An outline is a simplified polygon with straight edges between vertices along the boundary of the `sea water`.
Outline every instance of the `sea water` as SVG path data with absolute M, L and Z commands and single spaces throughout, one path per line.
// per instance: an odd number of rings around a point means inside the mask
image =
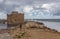
M 56 21 L 49 21 L 45 20 L 47 21 L 37 20 L 27 20 L 29 21 L 33 21 L 40 22 L 44 23 L 46 27 L 57 30 L 59 33 L 60 31 L 60 22 Z
M 0 29 L 7 29 L 7 24 L 0 24 Z

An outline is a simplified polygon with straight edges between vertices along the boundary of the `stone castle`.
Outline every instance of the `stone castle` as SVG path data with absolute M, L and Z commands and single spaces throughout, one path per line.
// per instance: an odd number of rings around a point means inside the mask
M 10 14 L 7 14 L 7 23 L 8 27 L 20 25 L 23 23 L 24 23 L 24 14 L 20 13 L 16 12 L 18 11 L 14 11 Z
M 24 14 L 22 13 L 20 13 L 16 11 L 12 12 L 11 14 L 7 14 L 7 21 L 8 29 L 4 30 L 0 30 L 0 33 L 4 32 L 5 34 L 7 32 L 10 36 L 11 38 L 16 39 L 60 39 L 60 32 L 57 31 L 57 30 L 49 28 L 44 25 L 44 23 L 37 22 L 33 21 L 25 21 L 24 18 Z
M 60 32 L 57 31 L 53 29 L 51 29 L 47 27 L 42 23 L 31 21 L 24 21 L 24 14 L 23 14 L 16 12 L 12 12 L 12 14 L 8 14 L 7 17 L 7 21 L 8 27 L 11 27 L 11 26 L 15 28 L 12 29 L 12 28 L 9 30 L 8 31 L 9 34 L 15 39 L 60 39 Z M 21 30 L 20 31 L 20 29 L 21 29 Z

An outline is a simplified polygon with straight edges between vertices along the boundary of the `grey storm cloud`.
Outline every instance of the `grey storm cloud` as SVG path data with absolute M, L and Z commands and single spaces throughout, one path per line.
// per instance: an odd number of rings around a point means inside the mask
M 13 11 L 13 10 L 17 10 L 23 12 L 24 12 L 24 8 L 26 12 L 27 9 L 31 10 L 30 9 L 30 7 L 32 11 L 37 10 L 38 10 L 38 14 L 39 13 L 41 12 L 44 13 L 45 15 L 45 13 L 49 14 L 50 13 L 55 16 L 56 15 L 60 15 L 60 0 L 0 0 L 0 11 L 5 11 L 7 12 L 5 13 L 9 13 Z M 28 6 L 28 7 L 27 8 L 27 6 Z M 5 12 L 3 12 L 3 13 L 4 13 Z M 32 13 L 32 12 L 31 11 L 31 13 Z M 34 11 L 34 13 L 35 13 L 35 12 Z M 40 12 L 39 12 L 39 11 L 40 11 Z
M 3 1 L 2 0 L 0 4 L 1 6 L 0 7 L 2 10 L 8 10 L 8 9 L 10 10 L 11 9 L 11 10 L 14 9 L 15 7 L 25 6 L 25 5 L 34 5 L 34 4 L 38 5 L 38 4 L 46 4 L 47 3 L 48 4 L 48 3 L 60 3 L 60 0 L 3 0 Z M 9 8 L 11 8 L 9 9 Z M 58 8 L 57 9 L 58 9 Z
M 29 4 L 37 2 L 42 3 L 60 3 L 60 0 L 5 0 L 7 1 L 18 2 L 23 4 L 27 3 L 26 4 L 28 3 Z
M 3 8 L 6 6 L 7 7 L 11 6 L 14 7 L 14 6 L 24 6 L 24 5 L 32 5 L 37 3 L 37 4 L 45 4 L 45 3 L 59 3 L 60 2 L 60 0 L 5 0 L 3 2 L 1 1 L 0 5 L 1 4 L 4 5 L 2 6 Z M 3 6 L 5 6 L 3 7 Z

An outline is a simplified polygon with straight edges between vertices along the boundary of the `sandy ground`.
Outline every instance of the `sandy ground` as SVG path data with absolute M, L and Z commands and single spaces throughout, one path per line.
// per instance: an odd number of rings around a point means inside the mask
M 44 26 L 44 24 L 35 22 L 25 22 L 27 23 L 23 24 L 21 29 L 18 27 L 13 28 L 15 29 L 10 29 L 6 31 L 5 29 L 4 32 L 5 33 L 0 33 L 0 39 L 60 39 L 60 32 L 56 31 L 57 30 L 51 29 L 49 28 Z M 0 32 L 1 32 L 1 31 L 0 30 Z M 3 31 L 2 30 L 2 32 L 3 32 Z
M 2 33 L 4 34 L 0 34 L 0 39 L 12 39 L 10 35 L 7 33 Z
M 60 34 L 59 34 L 55 32 L 43 31 L 45 30 L 39 29 L 28 29 L 27 32 L 28 37 L 23 38 L 26 39 L 60 39 Z

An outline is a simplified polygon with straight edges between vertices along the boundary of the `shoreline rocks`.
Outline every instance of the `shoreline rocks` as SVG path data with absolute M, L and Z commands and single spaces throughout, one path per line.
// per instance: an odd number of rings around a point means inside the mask
M 20 29 L 20 27 L 19 26 L 14 26 L 14 28 L 12 29 L 5 30 L 13 38 L 13 37 L 17 37 L 17 39 L 18 39 L 18 37 L 20 37 L 20 39 L 21 39 L 26 36 L 25 35 L 30 36 L 29 34 L 31 33 L 33 33 L 33 34 L 36 33 L 36 34 L 39 33 L 40 34 L 40 33 L 43 33 L 43 34 L 40 35 L 42 35 L 48 32 L 48 33 L 53 33 L 54 34 L 60 35 L 60 32 L 56 31 L 55 29 L 51 29 L 47 27 L 43 23 L 35 22 L 34 21 L 27 21 L 22 24 L 22 28 Z M 41 32 L 39 33 L 39 32 Z M 46 32 L 44 33 L 44 32 Z M 3 31 L 3 30 L 2 30 Z M 28 33 L 28 34 L 27 34 Z M 16 36 L 17 35 L 17 36 Z M 15 38 L 14 38 L 15 39 Z

